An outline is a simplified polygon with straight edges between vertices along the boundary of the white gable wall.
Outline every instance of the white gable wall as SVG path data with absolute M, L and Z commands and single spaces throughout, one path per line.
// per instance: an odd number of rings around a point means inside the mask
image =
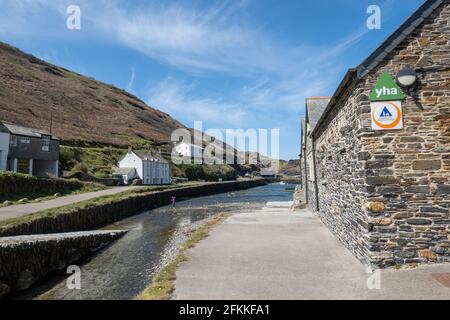
M 7 158 L 9 150 L 9 141 L 10 137 L 9 133 L 6 133 L 0 132 L 0 171 L 6 171 L 7 167 Z
M 122 168 L 135 168 L 138 175 L 140 179 L 144 180 L 143 166 L 143 162 L 137 155 L 132 152 L 128 152 L 126 156 L 119 162 L 119 167 Z
M 191 145 L 183 142 L 175 146 L 175 154 L 180 154 L 183 156 L 187 157 L 191 157 L 192 153 L 191 152 Z

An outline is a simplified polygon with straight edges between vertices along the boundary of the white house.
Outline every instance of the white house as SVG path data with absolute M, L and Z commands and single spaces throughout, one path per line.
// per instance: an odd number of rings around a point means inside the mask
M 171 184 L 171 177 L 169 164 L 166 160 L 159 156 L 155 156 L 149 152 L 145 152 L 135 151 L 129 150 L 127 154 L 119 162 L 119 168 L 135 168 L 138 175 L 142 180 L 144 185 L 152 185 Z
M 0 171 L 6 171 L 7 169 L 7 162 L 9 149 L 10 139 L 10 134 L 7 128 L 0 122 Z
M 200 146 L 194 145 L 190 143 L 182 142 L 178 142 L 174 147 L 172 153 L 173 155 L 191 158 L 197 158 L 201 159 L 203 155 L 203 148 Z

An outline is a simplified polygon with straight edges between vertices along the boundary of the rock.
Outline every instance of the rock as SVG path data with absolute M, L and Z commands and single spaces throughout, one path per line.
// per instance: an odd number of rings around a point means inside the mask
M 408 224 L 413 225 L 428 225 L 432 224 L 432 221 L 428 219 L 422 218 L 411 218 L 406 220 Z
M 449 209 L 438 207 L 421 207 L 420 210 L 420 212 L 431 213 L 449 213 Z
M 408 193 L 415 193 L 426 194 L 430 193 L 430 187 L 428 186 L 410 186 L 405 189 L 405 191 Z
M 60 193 L 56 193 L 55 192 L 54 197 L 59 197 L 62 195 Z
M 425 258 L 429 260 L 430 261 L 437 261 L 437 255 L 430 250 L 426 249 L 425 250 L 421 250 L 419 251 L 419 255 L 421 258 Z
M 383 185 L 398 184 L 398 179 L 394 178 L 396 177 L 388 176 L 373 176 L 371 177 L 367 177 L 366 179 L 366 183 L 369 185 Z
M 428 38 L 422 37 L 424 38 L 420 38 L 419 37 L 418 42 L 421 47 L 425 47 L 430 45 L 430 39 Z
M 424 139 L 420 137 L 411 136 L 409 137 L 403 137 L 399 140 L 402 142 L 410 143 L 415 142 L 424 142 Z
M 17 202 L 20 203 L 25 203 L 29 201 L 29 199 L 28 198 L 25 198 L 21 199 Z
M 382 169 L 388 167 L 389 167 L 392 165 L 391 161 L 385 160 L 370 160 L 372 161 L 367 161 L 365 164 L 365 169 Z
M 3 206 L 8 206 L 12 204 L 10 201 L 7 200 L 3 202 Z
M 369 202 L 367 203 L 366 204 L 366 209 L 372 212 L 380 213 L 384 212 L 385 208 L 385 204 L 382 202 Z
M 404 193 L 403 188 L 402 188 L 399 186 L 383 186 L 378 188 L 378 193 L 382 195 L 389 194 L 400 194 Z
M 35 279 L 31 271 L 27 270 L 23 270 L 20 275 L 17 284 L 17 288 L 19 291 L 27 289 L 35 282 Z
M 358 155 L 358 161 L 363 161 L 367 160 L 371 158 L 371 154 L 369 152 L 365 151 L 361 152 L 359 152 Z
M 10 288 L 9 286 L 5 284 L 0 281 L 0 298 L 4 296 L 10 292 Z
M 437 188 L 437 194 L 442 195 L 446 195 L 450 194 L 450 185 L 443 184 L 445 185 L 438 185 Z
M 442 164 L 441 160 L 417 160 L 413 161 L 413 170 L 437 170 L 441 169 L 442 165 Z
M 389 218 L 373 218 L 369 220 L 369 223 L 375 226 L 388 226 L 392 224 L 392 220 Z
M 407 250 L 403 250 L 399 255 L 400 257 L 405 258 L 414 258 L 416 256 L 416 252 L 417 251 L 413 250 L 405 249 Z

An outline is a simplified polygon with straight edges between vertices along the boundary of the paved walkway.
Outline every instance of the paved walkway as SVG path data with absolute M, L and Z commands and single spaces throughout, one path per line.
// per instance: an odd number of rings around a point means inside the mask
M 131 187 L 115 187 L 101 191 L 91 192 L 61 197 L 54 199 L 46 201 L 26 204 L 16 205 L 0 208 L 0 221 L 2 221 L 27 215 L 40 211 L 63 206 L 103 196 L 116 194 L 130 190 L 134 188 L 140 188 L 133 186 Z
M 267 207 L 261 211 L 242 213 L 231 216 L 222 224 L 213 229 L 209 237 L 188 251 L 189 260 L 181 265 L 177 272 L 175 299 L 350 299 L 450 299 L 450 289 L 434 280 L 432 274 L 445 273 L 450 277 L 450 265 L 432 265 L 406 270 L 382 270 L 380 274 L 380 289 L 368 290 L 367 281 L 372 275 L 366 273 L 366 269 L 329 231 L 320 221 L 307 210 L 303 210 L 292 213 L 285 208 Z M 375 287 L 376 281 L 369 281 Z

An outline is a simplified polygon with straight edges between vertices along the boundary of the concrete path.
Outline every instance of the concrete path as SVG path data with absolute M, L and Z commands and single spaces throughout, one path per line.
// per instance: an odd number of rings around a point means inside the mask
M 75 203 L 92 199 L 98 197 L 116 194 L 134 189 L 139 187 L 134 186 L 130 187 L 115 187 L 101 191 L 91 192 L 61 197 L 54 199 L 46 201 L 26 204 L 16 205 L 0 208 L 0 221 L 2 221 L 27 215 L 40 211 L 63 206 L 68 205 Z
M 433 278 L 433 274 L 443 274 L 441 278 L 450 278 L 450 265 L 423 266 L 415 269 L 399 270 L 382 270 L 379 277 L 367 273 L 366 269 L 329 231 L 320 221 L 307 210 L 303 210 L 292 213 L 285 208 L 266 208 L 260 211 L 241 213 L 232 216 L 213 230 L 208 238 L 202 241 L 194 248 L 188 251 L 189 260 L 181 265 L 177 272 L 175 299 L 321 299 L 450 299 L 450 290 Z M 376 279 L 380 279 L 380 289 L 369 290 L 367 282 L 373 287 L 377 287 Z

